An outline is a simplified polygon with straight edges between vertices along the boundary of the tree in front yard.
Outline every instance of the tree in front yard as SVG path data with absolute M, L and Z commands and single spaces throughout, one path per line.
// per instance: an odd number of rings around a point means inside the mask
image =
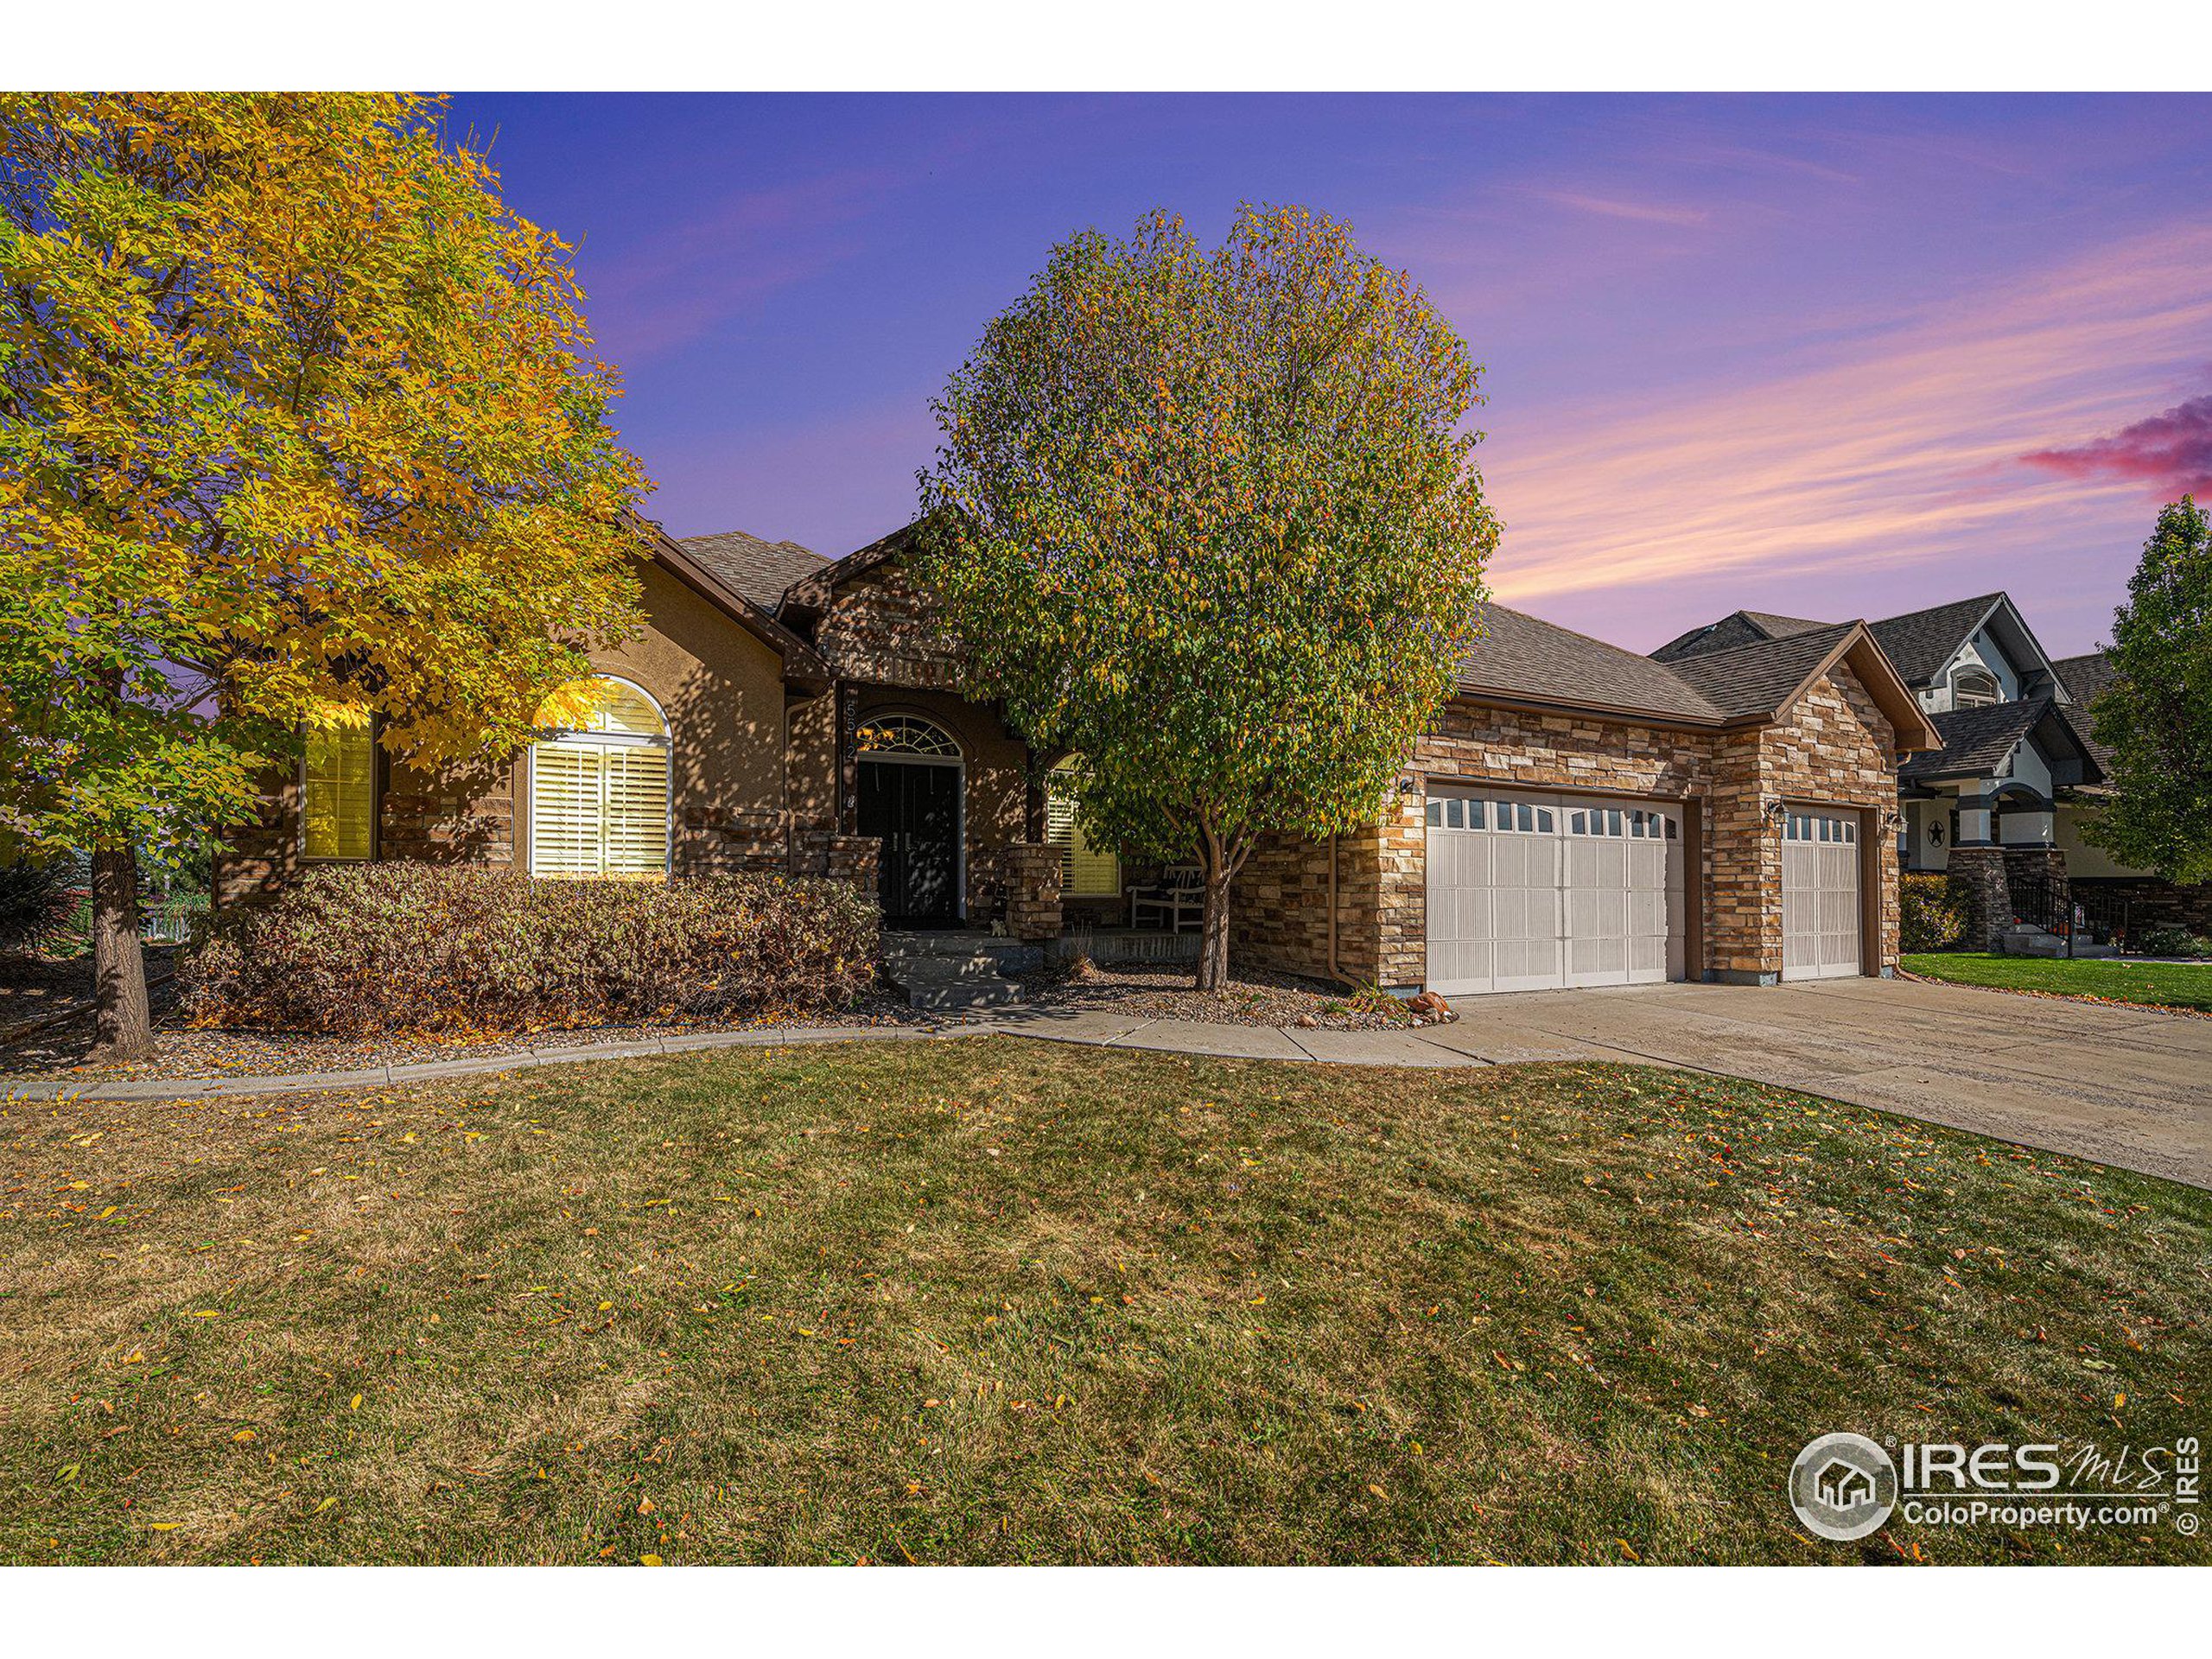
M 1056 248 L 1028 292 L 994 323 L 934 406 L 942 443 L 922 486 L 931 527 L 917 569 L 967 662 L 975 694 L 1000 699 L 1033 746 L 1084 756 L 1079 810 L 1089 834 L 1141 857 L 1196 861 L 1205 877 L 1205 918 L 1197 983 L 1212 988 L 1226 978 L 1230 882 L 1262 835 L 1331 836 L 1375 819 L 1411 741 L 1449 694 L 1458 658 L 1478 626 L 1483 567 L 1499 534 L 1471 454 L 1480 435 L 1460 424 L 1481 398 L 1468 349 L 1411 281 L 1360 251 L 1344 225 L 1298 208 L 1245 208 L 1221 247 L 1205 250 L 1176 217 L 1154 214 L 1125 242 L 1088 232 Z
M 137 913 L 138 855 L 251 817 L 257 774 L 296 747 L 302 724 L 376 722 L 386 748 L 424 762 L 519 743 L 545 693 L 584 671 L 575 639 L 634 627 L 638 597 L 625 519 L 644 483 L 605 419 L 613 376 L 592 359 L 563 243 L 505 209 L 483 157 L 445 143 L 435 102 L 388 95 L 15 95 L 0 96 L 0 823 L 33 848 L 91 853 L 100 1050 L 127 1057 L 151 1042 Z
M 2115 612 L 2112 643 L 2107 649 L 2115 677 L 2091 707 L 2095 735 L 2113 750 L 2114 798 L 2084 825 L 2084 836 L 2125 863 L 2149 868 L 2177 883 L 2212 880 L 2212 518 L 2188 496 L 2163 508 L 2130 585 L 2128 601 Z

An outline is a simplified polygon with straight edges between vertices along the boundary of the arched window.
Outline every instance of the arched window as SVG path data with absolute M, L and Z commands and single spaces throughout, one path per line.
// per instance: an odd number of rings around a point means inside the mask
M 1046 798 L 1046 842 L 1060 849 L 1063 894 L 1069 896 L 1118 896 L 1122 887 L 1119 861 L 1113 851 L 1093 845 L 1084 835 L 1075 811 L 1082 779 L 1079 760 L 1071 759 L 1054 768 L 1048 781 Z
M 559 878 L 665 879 L 671 856 L 670 742 L 665 721 L 652 697 L 632 683 L 603 676 L 580 687 L 563 688 L 540 714 L 548 727 L 562 724 L 559 705 L 582 689 L 596 702 L 588 715 L 564 728 L 546 730 L 531 749 L 531 868 L 533 875 Z
M 1993 705 L 2000 700 L 2000 688 L 1995 676 L 1986 668 L 1969 666 L 1961 668 L 1954 675 L 1952 682 L 1953 705 L 1955 709 Z
M 899 756 L 958 761 L 962 757 L 957 741 L 944 730 L 924 717 L 908 715 L 890 715 L 864 718 L 856 733 L 857 747 L 863 755 Z

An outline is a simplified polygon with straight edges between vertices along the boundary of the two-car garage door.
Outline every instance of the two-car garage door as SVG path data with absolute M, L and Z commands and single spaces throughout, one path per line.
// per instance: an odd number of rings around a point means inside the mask
M 1683 977 L 1685 940 L 1681 808 L 1673 804 L 1432 787 L 1427 804 L 1427 983 L 1445 995 L 1643 982 Z

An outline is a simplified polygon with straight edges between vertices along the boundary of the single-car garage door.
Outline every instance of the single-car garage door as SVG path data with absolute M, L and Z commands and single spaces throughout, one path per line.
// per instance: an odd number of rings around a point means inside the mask
M 1783 849 L 1783 980 L 1801 980 L 1858 975 L 1861 970 L 1861 941 L 1859 827 L 1857 813 L 1791 810 L 1785 819 Z
M 1683 976 L 1684 945 L 1681 812 L 1675 804 L 1498 792 L 1432 785 L 1427 804 L 1427 985 L 1446 995 L 1653 982 Z

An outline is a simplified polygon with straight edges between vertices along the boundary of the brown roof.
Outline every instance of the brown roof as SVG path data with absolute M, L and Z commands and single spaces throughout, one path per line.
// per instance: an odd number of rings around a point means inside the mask
M 1787 637 L 1829 626 L 1818 621 L 1740 609 L 1715 622 L 1694 628 L 1650 653 L 1655 661 L 1671 662 L 1689 656 L 1736 649 L 1741 646 Z
M 1485 633 L 1462 656 L 1460 692 L 1480 700 L 1547 704 L 1688 726 L 1738 727 L 1758 725 L 1777 718 L 1815 677 L 1840 661 L 1847 662 L 1897 729 L 1900 749 L 1910 752 L 1935 747 L 1941 740 L 1861 622 L 1808 625 L 1797 632 L 1662 663 L 1497 605 L 1484 608 Z
M 1861 625 L 1847 623 L 1812 626 L 1807 630 L 1726 650 L 1691 655 L 1669 664 L 1670 670 L 1720 710 L 1724 719 L 1738 720 L 1775 714 L 1824 664 L 1833 650 Z
M 2112 748 L 2095 739 L 2093 703 L 2114 681 L 2118 673 L 2108 653 L 2100 651 L 2054 661 L 2053 668 L 2074 701 L 2063 710 L 2069 724 L 2101 772 L 2108 775 L 2114 768 Z
M 658 523 L 632 512 L 626 518 L 642 544 L 644 553 L 731 620 L 754 634 L 779 656 L 787 683 L 816 690 L 826 687 L 833 679 L 828 666 L 813 647 L 757 602 L 669 535 Z
M 1484 632 L 1462 654 L 1459 681 L 1463 692 L 1643 714 L 1702 724 L 1719 724 L 1725 717 L 1719 709 L 1688 684 L 1669 665 L 1497 604 L 1484 607 Z
M 2020 743 L 2032 734 L 2046 753 L 2061 760 L 2069 743 L 2089 756 L 2084 781 L 2093 785 L 2102 780 L 2103 770 L 2065 709 L 2049 696 L 2027 700 L 1971 707 L 1934 715 L 1931 721 L 1943 741 L 1942 748 L 1913 757 L 1900 770 L 1901 781 L 1910 784 L 1961 778 L 1993 778 L 1999 776 Z
M 774 610 L 790 585 L 830 563 L 820 554 L 789 540 L 772 543 L 741 531 L 681 538 L 679 544 L 729 588 L 767 610 Z

